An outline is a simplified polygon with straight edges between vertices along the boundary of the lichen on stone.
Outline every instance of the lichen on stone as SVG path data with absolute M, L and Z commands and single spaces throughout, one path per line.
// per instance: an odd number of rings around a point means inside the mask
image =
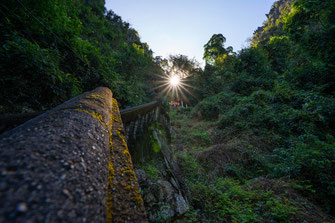
M 109 185 L 108 189 L 107 210 L 107 222 L 122 222 L 131 220 L 135 222 L 146 222 L 146 215 L 142 198 L 139 192 L 139 188 L 133 166 L 130 154 L 128 150 L 127 143 L 123 134 L 123 125 L 116 99 L 112 99 L 113 104 L 112 107 L 112 113 L 110 123 L 111 123 L 110 142 L 110 155 L 109 159 L 110 161 L 109 168 L 110 170 L 108 183 Z
M 91 112 L 87 110 L 80 108 L 76 108 L 75 110 L 84 112 L 90 115 L 94 118 L 98 120 L 106 129 L 107 131 L 108 129 L 107 125 L 103 120 L 103 119 L 101 115 L 95 112 Z

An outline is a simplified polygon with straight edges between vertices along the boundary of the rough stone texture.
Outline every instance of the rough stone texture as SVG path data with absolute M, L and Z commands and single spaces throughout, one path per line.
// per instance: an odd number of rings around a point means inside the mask
M 163 178 L 157 181 L 147 178 L 146 174 L 143 170 L 139 169 L 135 169 L 136 174 L 141 188 L 141 192 L 147 209 L 148 214 L 149 222 L 159 222 L 172 221 L 178 218 L 184 214 L 190 208 L 188 203 L 181 191 L 179 186 L 176 187 L 171 180 L 174 178 L 170 178 L 170 181 Z
M 127 165 L 119 164 L 131 172 L 132 168 L 129 153 L 125 145 L 118 144 L 119 140 L 113 141 L 116 129 L 112 134 L 112 123 L 118 119 L 117 129 L 122 129 L 122 123 L 116 111 L 117 103 L 113 100 L 111 91 L 106 88 L 98 88 L 93 91 L 74 98 L 47 112 L 0 136 L 0 222 L 105 222 L 107 217 L 107 221 L 120 222 L 130 221 L 137 222 L 145 218 L 144 212 L 138 211 L 144 209 L 141 196 L 136 197 L 137 204 L 133 206 L 134 202 L 129 204 L 130 206 L 123 205 L 128 215 L 125 219 L 124 214 L 125 210 L 109 212 L 117 209 L 119 204 L 109 202 L 119 200 L 124 197 L 127 204 L 129 195 L 138 194 L 138 186 L 135 177 L 128 178 L 128 172 L 111 166 L 118 167 L 118 162 L 128 161 Z M 125 188 L 131 187 L 132 191 L 125 191 L 113 186 L 111 176 L 123 183 Z M 111 144 L 116 151 L 121 145 L 123 154 L 118 157 L 125 157 L 129 160 L 121 159 L 114 159 Z M 124 137 L 120 131 L 119 137 Z
M 156 131 L 153 131 L 153 137 L 156 139 L 160 146 L 162 154 L 163 154 L 166 168 L 171 175 L 170 179 L 169 179 L 171 183 L 176 187 L 174 188 L 179 188 L 179 192 L 183 192 L 183 197 L 185 197 L 186 203 L 188 203 L 187 198 L 189 196 L 189 190 L 186 182 L 185 181 L 184 177 L 177 163 L 173 158 L 173 154 L 170 149 L 165 140 L 159 136 Z
M 106 214 L 106 201 L 108 166 L 108 134 L 98 121 L 81 112 L 73 110 L 63 110 L 42 119 L 30 127 L 16 129 L 14 134 L 2 139 L 0 143 L 0 155 L 1 159 L 0 168 L 0 201 L 1 205 L 0 214 L 0 222 L 104 222 Z
M 184 180 L 179 170 L 177 163 L 173 160 L 173 156 L 167 145 L 165 137 L 165 132 L 160 130 L 159 128 L 154 127 L 153 131 L 148 133 L 158 144 L 160 150 L 156 156 L 148 157 L 141 161 L 142 163 L 137 166 L 137 168 L 142 168 L 143 163 L 153 160 L 160 173 L 155 179 L 148 177 L 143 169 L 135 169 L 139 184 L 140 184 L 141 192 L 148 215 L 149 222 L 170 222 L 182 218 L 182 215 L 190 208 L 184 188 L 182 187 Z M 143 143 L 143 150 L 150 150 L 146 152 L 153 152 L 150 145 Z M 136 147 L 136 151 L 138 151 L 139 147 Z M 139 152 L 143 157 L 143 152 Z
M 112 110 L 113 118 L 112 126 L 111 149 L 109 171 L 108 207 L 107 222 L 147 222 L 146 213 L 141 195 L 139 192 L 139 187 L 130 154 L 128 150 L 127 144 L 125 139 L 124 130 L 117 102 L 114 98 L 113 101 L 113 112 Z

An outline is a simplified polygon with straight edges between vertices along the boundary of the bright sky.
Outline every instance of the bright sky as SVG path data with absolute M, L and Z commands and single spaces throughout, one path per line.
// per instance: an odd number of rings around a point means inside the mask
M 261 25 L 275 0 L 106 0 L 106 8 L 111 9 L 117 14 L 121 16 L 123 20 L 128 22 L 139 32 L 142 42 L 147 42 L 156 55 L 166 57 L 171 54 L 182 54 L 186 55 L 190 58 L 194 58 L 201 63 L 203 63 L 202 59 L 204 50 L 203 47 L 214 34 L 222 33 L 227 39 L 226 46 L 233 46 L 235 52 L 249 45 L 247 39 L 251 37 L 254 31 Z

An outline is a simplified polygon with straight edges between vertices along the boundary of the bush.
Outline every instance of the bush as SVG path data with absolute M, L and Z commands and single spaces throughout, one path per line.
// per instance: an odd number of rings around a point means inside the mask
M 271 129 L 275 127 L 277 122 L 276 111 L 271 103 L 274 99 L 272 92 L 260 90 L 255 92 L 250 96 L 242 97 L 237 101 L 234 106 L 222 115 L 218 123 L 221 128 L 225 128 L 227 126 L 233 127 L 239 129 L 248 129 L 254 127 L 259 127 Z
M 45 109 L 58 104 L 70 97 L 78 95 L 81 91 L 81 86 L 77 78 L 70 74 L 62 71 L 59 67 L 60 60 L 59 51 L 55 49 L 43 49 L 37 44 L 29 41 L 19 36 L 14 36 L 12 40 L 6 41 L 0 50 L 1 60 L 1 71 L 4 75 L 0 82 L 0 94 L 4 97 L 1 97 L 1 104 L 5 106 L 7 111 L 20 111 L 23 106 L 34 109 Z
M 200 117 L 204 119 L 209 120 L 217 119 L 219 115 L 225 112 L 235 104 L 239 97 L 238 94 L 229 91 L 225 91 L 205 99 L 196 105 L 192 111 L 192 115 Z
M 289 176 L 293 178 L 297 178 L 307 183 L 312 185 L 324 207 L 334 207 L 335 193 L 335 159 L 334 161 L 335 153 L 335 138 L 329 135 L 326 136 L 327 140 L 322 142 L 317 136 L 308 134 L 310 135 L 301 135 L 300 137 L 291 139 L 288 148 L 278 148 L 274 150 L 273 158 L 272 171 L 273 175 L 277 177 L 282 176 Z
M 241 186 L 238 181 L 228 178 L 217 178 L 213 183 L 195 182 L 190 187 L 192 194 L 192 203 L 195 210 L 199 210 L 202 215 L 198 216 L 198 221 L 205 222 L 265 222 L 263 221 L 289 222 L 288 217 L 294 214 L 297 209 L 295 208 L 290 200 L 286 198 L 278 198 L 270 191 L 264 191 L 260 189 L 254 189 L 247 184 L 246 186 Z

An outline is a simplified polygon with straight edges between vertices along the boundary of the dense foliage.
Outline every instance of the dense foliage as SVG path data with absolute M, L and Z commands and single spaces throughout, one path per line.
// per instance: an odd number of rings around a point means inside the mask
M 217 126 L 224 137 L 238 137 L 251 130 L 255 136 L 271 139 L 270 147 L 264 148 L 257 146 L 258 160 L 263 165 L 257 176 L 276 177 L 287 177 L 297 180 L 305 188 L 309 188 L 308 194 L 316 200 L 330 213 L 335 211 L 335 101 L 334 97 L 335 83 L 335 1 L 331 0 L 280 0 L 274 4 L 266 22 L 255 33 L 250 47 L 243 49 L 237 54 L 232 52 L 232 48 L 224 46 L 225 38 L 220 34 L 215 34 L 205 46 L 204 58 L 207 62 L 204 72 L 194 76 L 196 86 L 204 91 L 201 95 L 205 98 L 192 110 L 193 115 L 209 120 L 217 120 Z
M 109 86 L 122 107 L 144 103 L 155 95 L 151 90 L 154 81 L 165 68 L 166 75 L 177 74 L 184 78 L 183 101 L 191 97 L 190 104 L 196 104 L 196 98 L 200 101 L 191 111 L 183 110 L 185 117 L 170 117 L 181 131 L 176 140 L 181 140 L 177 155 L 189 186 L 192 209 L 184 215 L 188 221 L 200 222 L 259 222 L 266 221 L 290 222 L 298 211 L 299 200 L 292 199 L 286 194 L 293 186 L 310 200 L 315 201 L 328 213 L 335 213 L 335 4 L 335 0 L 280 0 L 275 2 L 263 26 L 257 29 L 252 38 L 251 46 L 236 53 L 233 48 L 225 46 L 226 38 L 221 34 L 214 34 L 204 47 L 205 70 L 201 70 L 195 62 L 182 55 L 171 56 L 168 60 L 153 56 L 147 44 L 141 42 L 138 33 L 112 11 L 106 11 L 103 0 L 10 0 L 0 3 L 0 74 L 1 113 L 47 109 L 83 92 L 99 86 Z M 159 170 L 149 163 L 146 172 L 154 179 Z M 283 185 L 284 192 L 272 191 L 278 182 Z M 194 117 L 203 121 L 197 122 Z
M 106 11 L 103 0 L 98 1 L 84 0 L 11 0 L 2 2 L 0 8 L 1 17 L 0 24 L 0 74 L 1 112 L 17 112 L 23 109 L 30 110 L 43 110 L 56 105 L 87 90 L 91 90 L 99 86 L 109 87 L 123 107 L 143 103 L 151 97 L 150 87 L 154 78 L 153 73 L 157 73 L 161 70 L 152 57 L 152 52 L 146 43 L 142 43 L 137 32 L 112 11 Z
M 270 147 L 272 139 L 265 136 L 255 135 L 254 128 L 239 133 L 235 128 L 230 129 L 235 134 L 227 134 L 227 128 L 223 130 L 218 129 L 213 121 L 194 119 L 190 114 L 190 109 L 171 109 L 170 113 L 171 123 L 175 132 L 173 136 L 173 143 L 171 147 L 174 151 L 180 167 L 187 182 L 191 207 L 184 217 L 185 222 L 303 222 L 307 221 L 314 222 L 333 222 L 332 218 L 323 212 L 310 201 L 303 196 L 301 192 L 316 193 L 311 185 L 304 185 L 299 181 L 285 177 L 271 179 L 263 169 L 268 161 L 257 151 Z M 153 172 L 151 168 L 145 172 L 152 175 L 159 173 L 158 169 Z M 222 94 L 219 98 L 224 98 Z

